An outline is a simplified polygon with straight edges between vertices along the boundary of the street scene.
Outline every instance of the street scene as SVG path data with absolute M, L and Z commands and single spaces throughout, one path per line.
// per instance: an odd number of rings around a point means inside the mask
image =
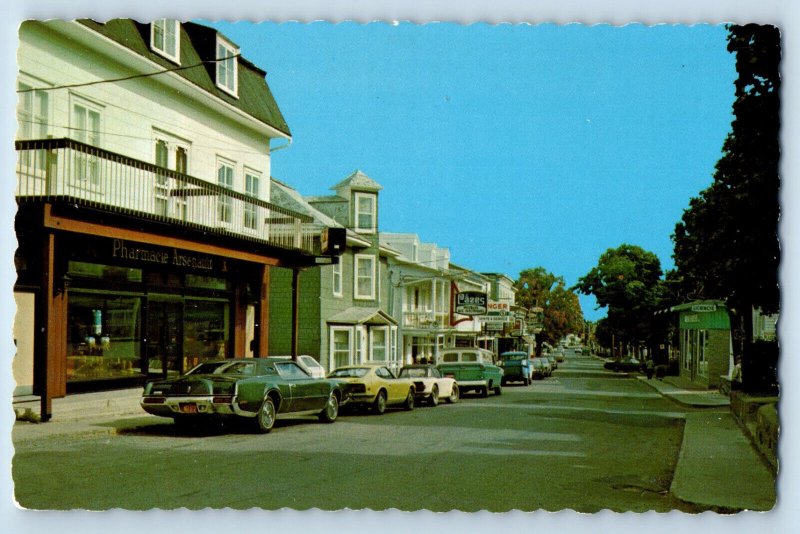
M 729 513 L 745 509 L 768 510 L 775 501 L 774 484 L 770 469 L 744 439 L 728 444 L 715 443 L 720 436 L 741 435 L 726 405 L 704 405 L 702 397 L 683 405 L 636 376 L 605 370 L 601 358 L 571 353 L 550 377 L 504 388 L 501 396 L 485 399 L 467 394 L 456 404 L 388 410 L 386 414 L 356 413 L 341 416 L 334 425 L 322 425 L 313 418 L 294 417 L 279 421 L 268 437 L 248 429 L 211 427 L 178 429 L 167 419 L 142 417 L 135 402 L 120 402 L 116 410 L 87 417 L 74 412 L 70 423 L 18 426 L 14 430 L 16 497 L 22 506 L 35 509 L 113 509 L 121 503 L 133 510 L 190 508 L 293 509 L 451 510 L 500 512 L 573 509 L 579 512 L 673 510 L 694 513 L 710 510 Z M 725 468 L 710 479 L 691 474 L 691 462 L 712 462 Z M 67 484 L 73 489 L 67 496 L 58 491 Z M 398 492 L 391 488 L 405 485 L 409 490 Z M 747 488 L 738 482 L 746 477 Z
M 696 517 L 745 521 L 773 517 L 787 503 L 778 491 L 783 462 L 785 296 L 780 285 L 781 157 L 783 31 L 770 23 L 632 25 L 266 22 L 169 18 L 33 19 L 20 23 L 17 36 L 13 319 L 11 476 L 18 511 L 259 511 L 271 515 L 288 511 L 514 515 L 533 518 L 552 513 Z

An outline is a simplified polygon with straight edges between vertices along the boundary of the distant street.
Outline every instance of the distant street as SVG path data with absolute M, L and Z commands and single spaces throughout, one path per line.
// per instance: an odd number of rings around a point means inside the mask
M 177 432 L 169 419 L 127 434 L 108 436 L 81 436 L 17 443 L 13 466 L 16 498 L 23 507 L 39 509 L 85 509 L 214 508 L 370 509 L 491 511 L 572 509 L 586 513 L 608 508 L 619 511 L 702 511 L 673 499 L 669 491 L 682 439 L 683 410 L 637 380 L 604 371 L 600 360 L 570 354 L 550 378 L 535 381 L 531 386 L 505 386 L 502 395 L 484 399 L 466 396 L 456 405 L 420 406 L 412 412 L 389 410 L 385 415 L 355 414 L 342 416 L 334 425 L 319 424 L 315 417 L 280 420 L 271 434 L 262 435 L 242 429 Z

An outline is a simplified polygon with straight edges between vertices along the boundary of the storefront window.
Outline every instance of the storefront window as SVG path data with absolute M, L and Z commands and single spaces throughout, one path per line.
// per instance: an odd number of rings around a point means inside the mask
M 203 360 L 233 357 L 230 350 L 230 310 L 228 302 L 187 298 L 185 302 L 184 317 L 184 340 L 183 344 L 184 362 L 184 368 L 187 370 Z
M 140 331 L 141 325 L 141 297 L 119 297 L 71 292 L 68 301 L 67 340 L 67 381 L 74 381 L 130 377 L 142 375 L 141 362 Z
M 68 261 L 68 275 L 74 279 L 96 279 L 111 282 L 142 282 L 142 270 L 137 268 L 121 267 L 92 263 L 73 261 Z

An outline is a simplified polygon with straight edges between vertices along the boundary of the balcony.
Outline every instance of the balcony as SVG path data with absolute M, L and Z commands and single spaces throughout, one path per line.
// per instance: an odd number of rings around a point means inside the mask
M 322 228 L 310 217 L 191 176 L 110 152 L 68 139 L 16 141 L 17 159 L 17 184 L 15 194 L 18 203 L 33 202 L 60 202 L 89 207 L 106 212 L 165 223 L 179 227 L 266 244 L 280 248 L 311 254 L 318 253 L 318 241 Z
M 437 330 L 441 330 L 449 327 L 447 312 L 435 312 L 431 310 L 411 309 L 413 310 L 404 310 L 403 315 L 403 327 L 408 328 L 433 331 Z

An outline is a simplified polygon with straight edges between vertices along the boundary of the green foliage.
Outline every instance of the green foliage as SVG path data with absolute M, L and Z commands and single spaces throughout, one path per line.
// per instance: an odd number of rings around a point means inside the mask
M 732 130 L 723 144 L 723 155 L 717 164 L 712 185 L 691 200 L 673 234 L 677 289 L 676 295 L 690 298 L 713 298 L 725 300 L 731 308 L 748 309 L 754 305 L 769 313 L 778 311 L 780 296 L 778 282 L 780 251 L 777 231 L 779 216 L 779 145 L 780 33 L 776 27 L 752 25 L 729 27 L 728 50 L 736 55 L 736 66 L 739 76 L 735 83 Z
M 600 256 L 597 266 L 580 279 L 574 288 L 584 294 L 595 296 L 599 306 L 608 309 L 607 318 L 599 323 L 595 335 L 601 344 L 613 336 L 617 342 L 635 343 L 649 341 L 652 337 L 655 329 L 653 316 L 661 302 L 661 297 L 664 291 L 661 280 L 662 272 L 659 259 L 656 255 L 637 246 L 624 244 L 614 249 L 609 249 Z
M 553 344 L 569 333 L 581 333 L 583 326 L 583 315 L 578 297 L 575 293 L 566 287 L 563 277 L 557 276 L 542 267 L 531 268 L 521 272 L 515 284 L 517 290 L 516 303 L 521 306 L 527 308 L 539 307 L 543 308 L 543 322 L 541 331 L 537 336 L 537 340 Z

